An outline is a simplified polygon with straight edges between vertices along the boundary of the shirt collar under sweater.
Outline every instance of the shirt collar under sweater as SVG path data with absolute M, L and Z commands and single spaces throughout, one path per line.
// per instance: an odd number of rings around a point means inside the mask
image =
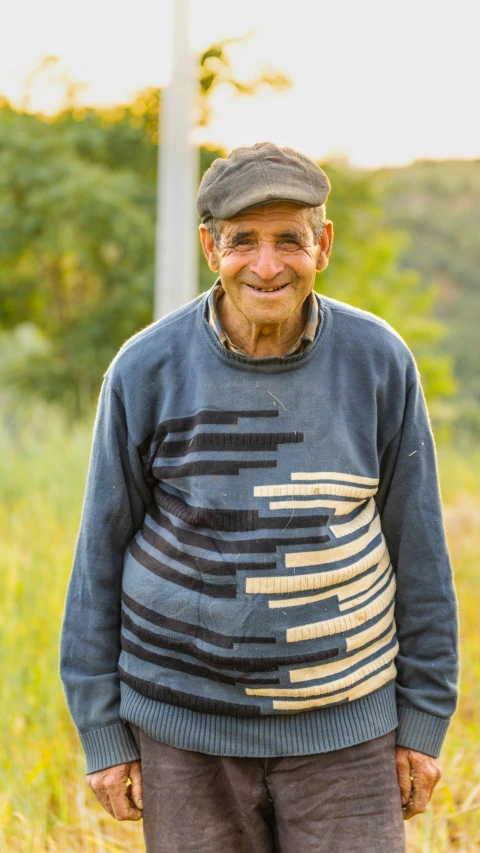
M 224 347 L 239 355 L 247 355 L 244 350 L 234 344 L 226 333 L 221 324 L 216 307 L 217 301 L 225 292 L 219 279 L 211 289 L 208 296 L 208 321 L 210 326 L 216 334 Z M 313 291 L 309 294 L 309 314 L 307 322 L 301 336 L 285 355 L 290 355 L 302 352 L 310 347 L 314 340 L 320 323 L 320 313 L 317 300 Z

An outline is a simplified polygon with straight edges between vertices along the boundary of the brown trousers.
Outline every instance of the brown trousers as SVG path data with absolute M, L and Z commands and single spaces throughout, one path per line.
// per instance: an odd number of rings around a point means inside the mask
M 131 726 L 141 754 L 144 794 L 144 832 L 147 853 L 318 853 L 405 853 L 405 836 L 395 761 L 395 732 L 352 747 L 322 754 L 279 758 L 246 758 L 214 756 L 182 750 L 152 740 L 135 726 Z

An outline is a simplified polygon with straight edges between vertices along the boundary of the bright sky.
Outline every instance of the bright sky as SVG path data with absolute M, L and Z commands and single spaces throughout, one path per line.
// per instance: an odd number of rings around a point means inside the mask
M 204 137 L 228 148 L 268 139 L 297 148 L 312 156 L 345 155 L 356 165 L 371 166 L 405 163 L 418 158 L 480 158 L 480 124 L 478 110 L 480 4 L 472 0 L 361 0 L 285 0 L 192 0 L 191 43 L 197 53 L 218 39 L 252 33 L 251 38 L 230 50 L 237 77 L 247 79 L 270 65 L 292 78 L 293 89 L 280 93 L 264 91 L 253 98 L 242 98 L 220 91 L 214 103 L 214 120 Z M 84 103 L 101 105 L 124 102 L 145 85 L 165 85 L 169 71 L 173 0 L 19 0 L 4 7 L 0 46 L 0 93 L 20 104 L 26 76 L 48 55 L 58 56 L 68 76 L 87 85 L 81 96 Z M 33 90 L 32 108 L 52 110 L 58 102 L 59 88 L 47 83 L 47 74 Z

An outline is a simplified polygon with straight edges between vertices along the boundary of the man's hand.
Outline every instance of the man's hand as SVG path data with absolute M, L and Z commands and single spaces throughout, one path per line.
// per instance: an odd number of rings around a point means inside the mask
M 141 765 L 141 761 L 137 760 L 129 763 L 114 766 L 86 775 L 87 784 L 95 794 L 98 800 L 106 811 L 119 821 L 128 820 L 136 821 L 142 818 L 143 803 Z
M 402 747 L 396 747 L 396 757 L 398 780 L 401 794 L 404 819 L 408 820 L 414 816 L 425 811 L 435 787 L 442 775 L 440 764 L 436 759 L 422 753 Z

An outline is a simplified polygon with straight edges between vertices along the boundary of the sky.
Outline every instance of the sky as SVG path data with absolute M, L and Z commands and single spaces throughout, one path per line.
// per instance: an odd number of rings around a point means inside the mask
M 402 0 L 330 0 L 329 4 L 320 0 L 191 0 L 190 43 L 197 54 L 219 39 L 249 36 L 229 49 L 237 78 L 247 81 L 268 66 L 288 75 L 294 85 L 286 92 L 262 90 L 252 98 L 235 96 L 231 91 L 219 90 L 214 100 L 213 121 L 207 130 L 195 134 L 196 140 L 210 142 L 228 148 L 270 139 L 278 144 L 292 146 L 316 158 L 346 157 L 354 166 L 369 167 L 404 164 L 416 159 L 480 158 L 480 124 L 478 112 L 480 4 L 470 0 Z M 78 100 L 89 105 L 109 105 L 125 102 L 145 86 L 165 85 L 168 81 L 171 58 L 173 0 L 30 0 L 19 0 L 3 7 L 0 41 L 0 92 L 17 105 L 24 103 L 25 81 L 45 56 L 56 56 L 61 61 L 56 67 L 84 86 Z M 59 105 L 60 89 L 45 71 L 31 87 L 30 109 L 52 112 Z

